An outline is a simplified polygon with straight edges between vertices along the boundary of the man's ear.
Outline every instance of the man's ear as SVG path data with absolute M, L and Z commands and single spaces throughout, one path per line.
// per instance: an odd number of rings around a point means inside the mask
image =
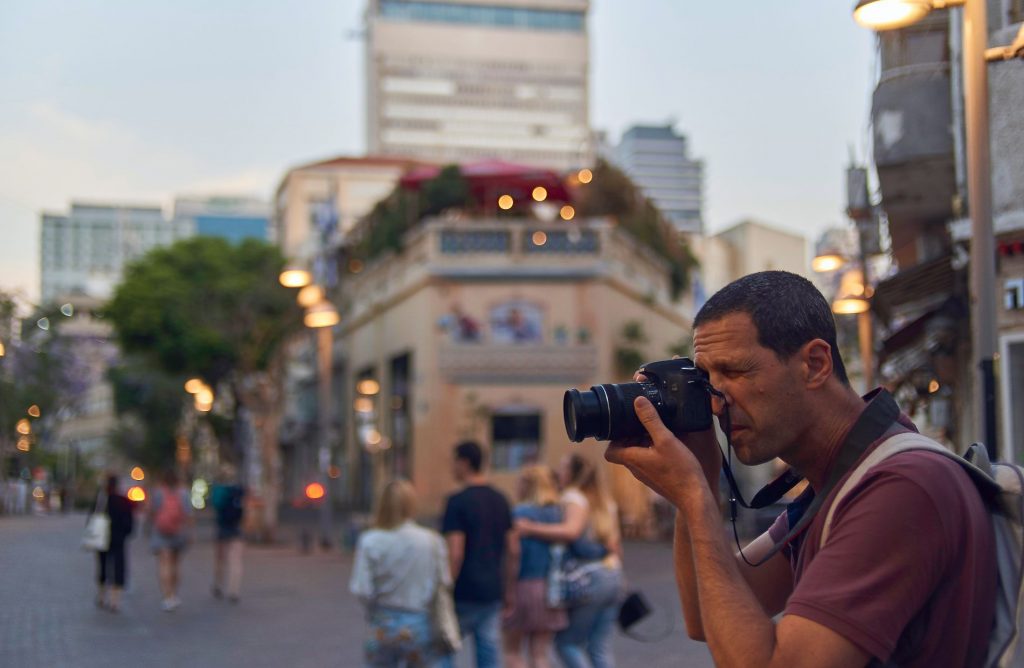
M 803 345 L 801 352 L 805 374 L 805 386 L 809 389 L 816 389 L 823 385 L 833 374 L 832 350 L 830 345 L 822 339 L 815 339 Z

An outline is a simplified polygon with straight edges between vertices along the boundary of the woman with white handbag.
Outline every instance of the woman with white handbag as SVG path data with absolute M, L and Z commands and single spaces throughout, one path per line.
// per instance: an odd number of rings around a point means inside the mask
M 451 596 L 451 579 L 448 567 L 447 549 L 443 538 L 436 532 L 417 525 L 412 519 L 416 510 L 416 497 L 412 486 L 407 480 L 394 480 L 384 487 L 379 498 L 372 527 L 361 534 L 357 544 L 350 589 L 366 606 L 370 629 L 364 648 L 365 665 L 369 667 L 413 667 L 442 665 L 449 654 L 458 649 L 459 633 Z
M 119 493 L 118 479 L 114 474 L 107 477 L 105 487 L 98 495 L 87 522 L 91 526 L 97 524 L 94 520 L 104 518 L 107 524 L 106 545 L 102 545 L 102 541 L 92 543 L 91 547 L 97 550 L 97 575 L 98 589 L 96 604 L 100 608 L 116 613 L 120 611 L 120 599 L 126 582 L 127 570 L 126 541 L 134 528 L 132 503 L 123 495 Z M 92 533 L 102 533 L 102 529 L 91 528 Z

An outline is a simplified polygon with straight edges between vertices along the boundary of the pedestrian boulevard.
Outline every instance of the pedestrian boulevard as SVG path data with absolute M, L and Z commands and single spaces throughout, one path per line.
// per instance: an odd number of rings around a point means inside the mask
M 160 611 L 155 560 L 141 534 L 130 540 L 129 585 L 118 616 L 94 607 L 95 556 L 77 548 L 85 516 L 71 515 L 0 517 L 0 666 L 16 668 L 34 666 L 86 668 L 115 666 L 180 667 L 359 667 L 364 629 L 362 607 L 347 591 L 352 555 L 342 551 L 302 554 L 295 533 L 283 528 L 279 546 L 248 546 L 241 602 L 236 605 L 213 598 L 210 592 L 213 564 L 212 527 L 200 523 L 195 542 L 182 561 L 181 608 L 171 614 Z M 685 638 L 672 578 L 671 553 L 668 544 L 632 544 L 625 550 L 629 584 L 642 588 L 662 615 L 670 615 L 675 629 L 670 639 L 643 644 L 618 635 L 614 644 L 619 667 L 712 666 L 706 647 Z M 456 665 L 469 668 L 469 653 L 465 650 Z M 652 622 L 652 631 L 667 620 L 662 616 Z

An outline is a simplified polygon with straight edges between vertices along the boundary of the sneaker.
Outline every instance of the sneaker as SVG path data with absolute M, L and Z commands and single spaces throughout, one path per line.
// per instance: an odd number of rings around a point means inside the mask
M 161 605 L 162 610 L 166 612 L 171 612 L 177 609 L 181 604 L 181 600 L 175 596 L 170 598 L 164 599 Z

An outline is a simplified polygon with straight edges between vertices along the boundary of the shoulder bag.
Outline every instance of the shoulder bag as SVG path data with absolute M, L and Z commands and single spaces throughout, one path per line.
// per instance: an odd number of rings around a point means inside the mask
M 447 584 L 444 569 L 449 568 L 440 541 L 444 539 L 436 535 L 435 548 L 435 557 L 438 565 L 437 576 L 437 584 L 430 610 L 433 634 L 444 654 L 453 654 L 459 651 L 462 645 L 461 634 L 452 594 L 451 584 Z
M 96 507 L 88 519 L 86 525 L 81 544 L 82 549 L 100 552 L 104 552 L 109 549 L 110 539 L 110 519 L 106 512 L 107 496 L 104 492 L 99 492 Z

